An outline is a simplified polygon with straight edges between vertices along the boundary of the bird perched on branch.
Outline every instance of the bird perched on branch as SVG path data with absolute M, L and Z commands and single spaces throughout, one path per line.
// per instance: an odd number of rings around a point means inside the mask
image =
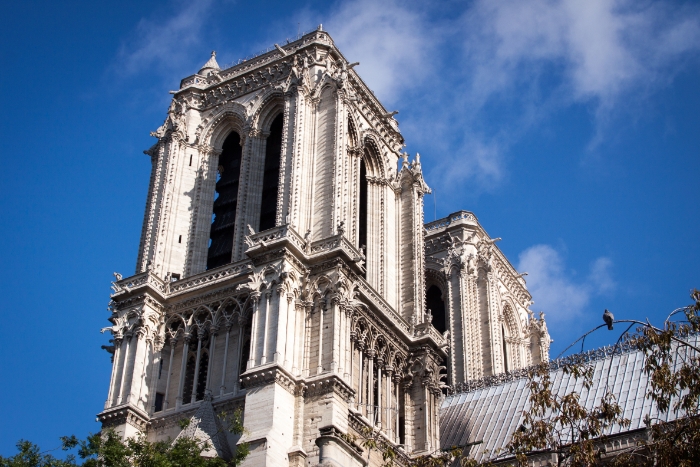
M 613 330 L 613 326 L 614 316 L 609 310 L 605 309 L 603 316 L 603 321 L 607 324 L 608 328 L 608 330 Z

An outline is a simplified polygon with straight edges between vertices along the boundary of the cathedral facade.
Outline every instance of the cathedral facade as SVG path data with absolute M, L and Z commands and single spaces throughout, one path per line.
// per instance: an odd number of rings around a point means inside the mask
M 394 114 L 386 110 L 336 47 L 329 34 L 320 28 L 297 40 L 222 70 L 213 55 L 198 73 L 184 79 L 174 95 L 164 124 L 152 134 L 158 141 L 147 151 L 152 169 L 135 275 L 125 278 L 117 273 L 110 302 L 113 368 L 106 404 L 98 419 L 127 437 L 143 431 L 150 439 L 174 439 L 180 432 L 179 421 L 193 416 L 202 421 L 205 411 L 242 408 L 247 431 L 241 439 L 211 434 L 214 454 L 226 456 L 235 442 L 248 441 L 252 451 L 243 465 L 295 466 L 325 464 L 344 466 L 380 465 L 351 438 L 369 427 L 398 448 L 401 458 L 429 454 L 440 448 L 439 408 L 446 392 L 466 381 L 517 369 L 548 359 L 549 337 L 544 319 L 530 313 L 531 297 L 524 282 L 471 212 L 461 211 L 425 225 L 422 199 L 431 191 L 424 179 L 419 155 L 408 156 Z

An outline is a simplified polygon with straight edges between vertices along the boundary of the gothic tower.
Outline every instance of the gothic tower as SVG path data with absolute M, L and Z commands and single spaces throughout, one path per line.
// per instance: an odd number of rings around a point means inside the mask
M 246 465 L 297 465 L 335 460 L 342 465 L 362 465 L 360 453 L 341 436 L 368 426 L 377 428 L 406 455 L 429 452 L 439 446 L 437 413 L 441 394 L 440 365 L 445 357 L 445 338 L 427 322 L 424 308 L 423 195 L 428 192 L 418 159 L 409 162 L 397 124 L 334 45 L 329 35 L 320 29 L 292 43 L 222 71 L 213 56 L 197 74 L 184 80 L 174 96 L 165 123 L 153 134 L 159 140 L 148 152 L 153 165 L 136 275 L 116 282 L 111 305 L 115 346 L 112 382 L 101 420 L 128 435 L 145 429 L 153 439 L 177 436 L 177 422 L 210 399 L 216 407 L 242 405 L 252 451 Z
M 164 124 L 152 134 L 158 142 L 145 153 L 151 158 L 152 170 L 135 275 L 125 278 L 117 275 L 110 305 L 114 346 L 112 375 L 107 400 L 98 419 L 128 437 L 144 431 L 150 439 L 176 438 L 180 431 L 177 421 L 209 410 L 242 407 L 251 453 L 244 465 L 367 465 L 367 453 L 349 437 L 371 427 L 396 446 L 400 459 L 435 451 L 439 446 L 439 408 L 448 378 L 451 384 L 530 363 L 533 345 L 549 346 L 543 320 L 527 320 L 529 297 L 523 283 L 503 278 L 516 272 L 473 218 L 423 225 L 423 196 L 431 191 L 423 179 L 419 155 L 409 161 L 396 120 L 381 104 L 320 26 L 317 31 L 222 70 L 213 55 L 198 73 L 184 79 L 174 95 Z M 237 439 L 217 436 L 216 454 L 226 456 Z M 541 341 L 528 338 L 539 321 Z M 490 320 L 488 333 L 477 323 Z M 371 457 L 368 464 L 379 465 L 382 460 Z
M 536 318 L 529 308 L 533 301 L 525 283 L 526 273 L 519 274 L 495 244 L 501 238 L 491 239 L 472 212 L 460 211 L 445 218 L 426 224 L 425 252 L 426 256 L 426 304 L 435 327 L 450 336 L 450 352 L 447 364 L 449 385 L 457 388 L 463 383 L 548 361 L 550 339 L 543 316 Z

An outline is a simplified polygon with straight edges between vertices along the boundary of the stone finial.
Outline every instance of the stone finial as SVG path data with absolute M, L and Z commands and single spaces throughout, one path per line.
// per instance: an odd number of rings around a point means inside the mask
M 209 59 L 199 71 L 198 74 L 207 76 L 214 71 L 219 71 L 220 67 L 216 59 L 216 52 L 213 50 Z

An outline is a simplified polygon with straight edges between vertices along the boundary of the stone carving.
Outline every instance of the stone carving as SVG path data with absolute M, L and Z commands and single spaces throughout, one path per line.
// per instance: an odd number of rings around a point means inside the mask
M 467 210 L 425 225 L 423 217 L 423 196 L 432 192 L 424 179 L 420 154 L 407 155 L 394 112 L 385 109 L 322 29 L 229 67 L 220 68 L 214 56 L 197 74 L 184 79 L 173 97 L 165 121 L 153 134 L 159 141 L 147 151 L 153 165 L 136 275 L 125 278 L 115 273 L 109 306 L 112 340 L 106 347 L 114 362 L 109 396 L 101 420 L 116 427 L 140 426 L 153 440 L 176 436 L 174 419 L 194 416 L 200 409 L 236 401 L 260 426 L 251 435 L 253 465 L 266 465 L 266 457 L 306 464 L 320 461 L 319 433 L 323 433 L 323 443 L 334 443 L 361 426 L 370 426 L 390 442 L 401 446 L 401 457 L 436 450 L 439 444 L 438 409 L 447 381 L 456 385 L 457 357 L 464 354 L 460 376 L 473 377 L 489 365 L 495 373 L 508 364 L 520 367 L 534 360 L 529 350 L 539 348 L 538 358 L 546 358 L 550 340 L 543 318 L 527 317 L 531 298 L 522 279 Z M 218 225 L 224 225 L 231 245 L 231 263 L 207 269 L 214 199 Z M 440 287 L 445 307 L 425 303 L 427 285 Z M 239 174 L 230 193 L 219 182 L 224 170 Z M 277 172 L 265 161 L 278 150 L 280 167 Z M 115 414 L 123 406 L 141 417 Z M 276 434 L 276 443 L 267 443 L 268 432 Z M 482 335 L 496 336 L 485 347 Z M 483 360 L 490 352 L 496 357 L 492 363 Z M 230 213 L 217 208 L 229 202 Z M 265 191 L 277 185 L 277 194 Z

